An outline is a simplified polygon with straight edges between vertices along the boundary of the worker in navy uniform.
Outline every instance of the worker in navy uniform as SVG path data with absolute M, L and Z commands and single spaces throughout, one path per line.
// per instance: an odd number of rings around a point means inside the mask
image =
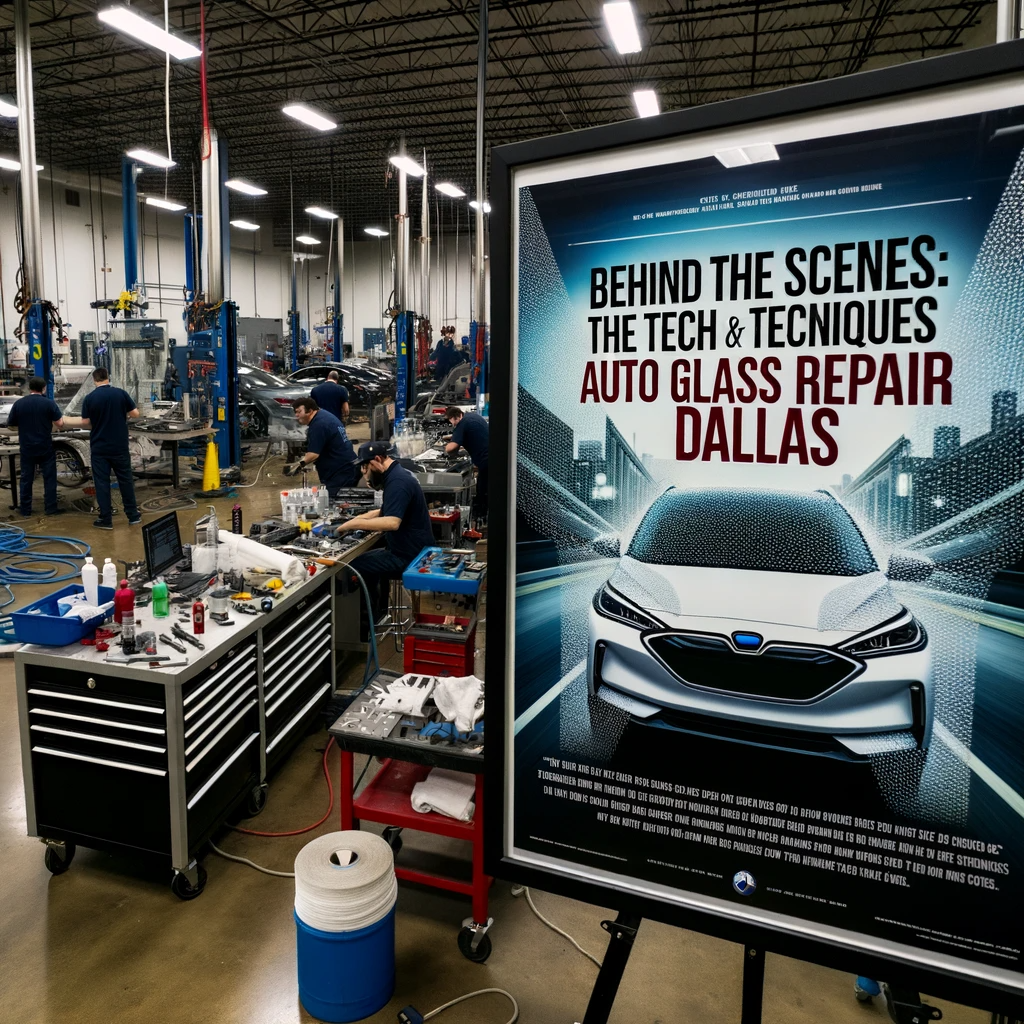
M 99 366 L 92 373 L 96 387 L 83 401 L 81 419 L 75 424 L 68 418 L 69 425 L 80 425 L 90 429 L 90 455 L 99 515 L 93 524 L 96 528 L 113 530 L 110 477 L 112 471 L 116 476 L 129 525 L 138 525 L 141 521 L 141 513 L 136 500 L 131 464 L 127 420 L 138 418 L 139 412 L 134 401 L 127 392 L 110 384 L 108 370 Z
M 423 549 L 435 544 L 426 501 L 422 490 L 414 475 L 390 457 L 387 444 L 383 442 L 366 442 L 359 448 L 359 462 L 370 486 L 383 491 L 382 505 L 339 526 L 336 532 L 363 531 L 381 532 L 386 545 L 352 559 L 352 567 L 361 574 L 369 589 L 374 621 L 379 622 L 387 613 L 388 580 L 398 578 Z
M 52 430 L 55 423 L 60 430 L 64 425 L 62 414 L 57 404 L 45 395 L 46 381 L 34 375 L 29 382 L 30 393 L 17 400 L 10 410 L 7 426 L 18 430 L 21 469 L 20 512 L 23 517 L 30 517 L 32 507 L 32 492 L 36 467 L 40 468 L 44 487 L 44 510 L 47 515 L 59 514 L 57 494 L 56 459 L 52 441 Z
M 310 397 L 297 399 L 292 403 L 298 422 L 307 428 L 307 451 L 299 462 L 284 469 L 285 475 L 294 475 L 314 463 L 322 485 L 326 487 L 333 500 L 340 489 L 357 485 L 360 478 L 360 469 L 354 449 L 340 420 Z
M 328 373 L 327 380 L 313 388 L 310 395 L 318 404 L 320 409 L 328 411 L 343 422 L 347 421 L 349 413 L 349 393 L 346 387 L 339 383 L 339 375 L 336 370 L 332 370 Z
M 453 454 L 461 447 L 467 451 L 477 471 L 474 504 L 474 514 L 478 520 L 486 520 L 488 512 L 488 495 L 489 483 L 488 466 L 489 426 L 487 420 L 477 412 L 464 413 L 459 407 L 453 406 L 446 410 L 445 417 L 454 428 L 450 440 L 446 446 L 446 454 Z

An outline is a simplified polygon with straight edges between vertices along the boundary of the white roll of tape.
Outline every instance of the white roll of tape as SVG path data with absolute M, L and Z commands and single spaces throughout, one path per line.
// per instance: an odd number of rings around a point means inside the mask
M 326 834 L 308 843 L 297 855 L 295 863 L 295 912 L 308 927 L 327 932 L 348 932 L 368 927 L 386 916 L 397 901 L 397 884 L 391 847 L 380 837 L 370 832 L 349 831 Z

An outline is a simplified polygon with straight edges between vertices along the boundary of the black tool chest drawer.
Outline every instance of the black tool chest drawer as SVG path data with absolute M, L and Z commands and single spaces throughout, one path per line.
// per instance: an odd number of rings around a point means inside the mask
M 300 726 L 331 691 L 331 665 L 333 656 L 331 591 L 329 585 L 323 585 L 302 601 L 270 629 L 266 630 L 263 637 L 263 693 L 268 763 L 279 759 L 287 750 L 290 742 L 300 734 Z
M 26 671 L 26 702 L 32 770 L 35 781 L 36 818 L 40 826 L 90 835 L 99 839 L 162 853 L 169 852 L 168 778 L 169 774 L 167 719 L 163 685 L 39 666 L 29 666 Z

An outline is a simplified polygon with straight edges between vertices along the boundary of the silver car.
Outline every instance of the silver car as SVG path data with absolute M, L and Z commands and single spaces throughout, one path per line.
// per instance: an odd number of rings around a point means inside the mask
M 931 563 L 911 555 L 894 553 L 885 574 L 851 515 L 830 493 L 727 489 L 692 491 L 669 489 L 651 504 L 609 580 L 595 593 L 589 618 L 588 682 L 591 695 L 627 712 L 633 721 L 756 744 L 855 759 L 879 753 L 927 749 L 931 737 L 934 711 L 931 653 L 925 629 L 894 595 L 889 580 L 922 580 L 932 572 Z M 619 556 L 617 538 L 599 538 L 594 547 L 605 556 Z

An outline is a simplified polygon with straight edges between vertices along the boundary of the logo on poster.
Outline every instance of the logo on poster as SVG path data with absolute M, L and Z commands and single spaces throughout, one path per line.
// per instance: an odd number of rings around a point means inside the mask
M 748 871 L 742 870 L 734 874 L 732 882 L 733 887 L 737 893 L 743 896 L 752 896 L 758 886 L 755 879 Z

